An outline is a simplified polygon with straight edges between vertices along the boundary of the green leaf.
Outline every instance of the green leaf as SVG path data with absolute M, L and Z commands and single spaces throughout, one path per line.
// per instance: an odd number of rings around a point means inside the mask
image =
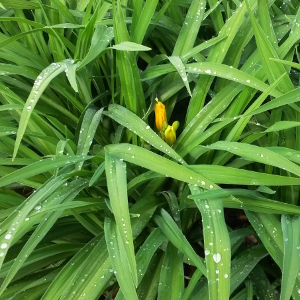
M 133 280 L 133 281 L 137 287 L 138 281 L 136 265 L 133 242 L 132 231 L 129 212 L 128 204 L 127 191 L 126 168 L 126 164 L 121 160 L 110 155 L 111 154 L 106 153 L 105 158 L 105 169 L 107 181 L 107 185 L 110 198 L 110 202 L 115 218 L 118 230 L 121 241 L 118 241 L 119 245 L 122 240 L 122 246 L 126 254 Z
M 298 164 L 300 163 L 300 153 L 299 151 L 288 148 L 280 147 L 268 147 L 268 149 L 276 153 L 281 155 L 286 158 Z
M 290 66 L 299 70 L 300 70 L 300 64 L 298 63 L 296 63 L 288 61 L 275 58 L 270 58 L 270 60 L 280 63 Z
M 197 268 L 193 275 L 189 282 L 189 283 L 185 290 L 184 294 L 182 298 L 184 300 L 188 300 L 192 292 L 196 286 L 196 285 L 200 279 L 202 275 L 201 271 L 198 269 Z
M 265 257 L 268 253 L 262 245 L 257 245 L 246 250 L 235 257 L 232 261 L 230 285 L 230 293 L 232 293 L 245 279 L 248 275 L 261 259 Z
M 243 251 L 232 260 L 231 265 L 230 291 L 230 295 L 241 285 L 249 274 L 258 263 L 261 259 L 268 255 L 268 253 L 262 245 L 258 245 L 247 249 Z M 196 290 L 190 298 L 191 300 L 195 300 L 200 298 L 205 300 L 209 299 L 208 295 L 207 284 L 202 286 L 201 290 Z M 241 298 L 244 299 L 246 298 Z
M 49 26 L 49 28 L 71 28 L 73 29 L 84 28 L 86 27 L 78 24 L 62 23 L 64 24 L 57 24 Z
M 163 200 L 161 196 L 148 196 L 150 197 L 145 197 L 134 204 L 130 209 L 130 213 L 133 214 L 138 214 L 139 216 L 138 218 L 134 218 L 131 220 L 132 226 L 132 230 L 133 238 L 136 239 L 140 234 L 146 226 L 153 215 L 158 205 L 159 207 L 163 201 Z
M 85 17 L 83 21 L 83 22 L 85 26 L 84 30 L 80 32 L 79 36 L 77 41 L 75 54 L 74 57 L 76 59 L 82 59 L 87 55 L 89 47 L 93 37 L 94 32 L 94 28 L 96 23 L 101 2 L 98 2 L 95 7 L 95 10 L 93 14 L 89 20 L 90 13 L 90 9 L 93 2 L 90 2 L 90 8 L 87 9 L 85 13 Z
M 15 1 L 11 2 L 10 0 L 1 0 L 1 2 L 3 6 L 8 8 L 23 9 L 34 9 L 39 8 L 39 4 L 33 1 L 13 0 Z
M 145 102 L 145 98 L 141 83 L 139 79 L 140 78 L 139 71 L 136 60 L 136 56 L 134 52 L 130 52 L 126 51 L 117 51 L 116 56 L 116 65 L 120 78 L 121 88 L 124 98 L 127 109 L 135 113 L 139 116 L 142 116 L 146 110 Z M 113 14 L 115 17 L 113 18 L 115 42 L 117 45 L 126 42 L 130 42 L 129 35 L 126 26 L 123 13 L 121 7 L 120 0 L 118 0 L 113 2 Z
M 101 55 L 113 38 L 114 34 L 113 33 L 113 28 L 100 25 L 96 27 L 96 28 L 91 41 L 91 45 L 89 51 L 80 63 L 78 67 L 78 69 L 79 69 L 85 66 Z
M 152 18 L 156 8 L 159 1 L 157 0 L 153 0 L 151 1 L 146 1 L 143 8 L 141 12 L 138 16 L 139 18 L 137 23 L 135 27 L 137 29 L 132 32 L 131 31 L 132 40 L 136 43 L 142 43 L 143 40 L 150 23 L 151 19 Z M 136 50 L 139 51 L 146 51 L 144 50 Z
M 258 197 L 248 197 L 246 195 L 240 196 L 236 199 L 231 197 L 222 198 L 224 207 L 229 208 L 235 208 L 237 209 L 242 208 L 246 210 L 262 213 L 283 214 L 300 214 L 300 209 L 298 206 L 278 201 L 271 200 L 266 198 Z M 195 204 L 191 201 L 187 202 L 187 207 L 195 207 Z
M 178 56 L 169 56 L 168 58 L 169 60 L 176 69 L 181 78 L 182 78 L 183 82 L 185 85 L 190 96 L 192 97 L 191 91 L 189 86 L 188 79 L 186 73 L 185 67 L 181 60 Z
M 259 233 L 259 237 L 267 250 L 277 264 L 282 268 L 283 254 L 283 234 L 281 228 L 280 223 L 276 217 L 276 216 L 272 215 L 257 213 L 246 211 L 246 214 L 251 224 L 256 232 Z
M 135 43 L 127 41 L 119 44 L 114 45 L 111 47 L 110 48 L 121 51 L 150 51 L 151 49 L 151 48 Z
M 138 288 L 137 292 L 139 300 L 152 300 L 157 299 L 157 292 L 159 285 L 160 274 L 162 267 L 164 255 L 163 256 L 163 251 L 161 251 L 156 254 L 151 261 L 148 269 L 141 283 Z
M 181 299 L 183 293 L 184 287 L 184 283 L 183 260 L 183 256 L 173 244 L 168 243 L 165 253 L 163 264 L 160 275 L 160 283 L 158 287 L 158 295 L 157 300 L 169 299 Z
M 258 297 L 262 297 L 262 299 L 267 299 L 274 300 L 278 299 L 276 295 L 276 292 L 270 282 L 267 276 L 263 270 L 260 265 L 257 265 L 249 275 L 249 277 L 253 283 L 254 287 L 255 285 L 255 290 L 256 294 Z
M 179 204 L 178 201 L 177 197 L 174 192 L 170 191 L 163 191 L 165 192 L 161 192 L 161 193 L 166 199 L 169 205 L 171 212 L 173 218 L 178 226 L 179 227 L 181 227 L 180 212 Z
M 14 237 L 22 227 L 22 225 L 28 221 L 27 216 L 40 202 L 50 195 L 63 184 L 67 180 L 61 176 L 49 180 L 44 184 L 34 193 L 23 202 L 17 209 L 21 212 L 14 211 L 1 225 L 1 231 L 7 231 L 8 237 L 7 235 L 2 238 L 1 248 L 2 250 L 0 257 L 0 266 L 2 266 L 5 257 L 9 248 L 13 241 Z M 24 169 L 28 167 L 22 168 Z
M 283 259 L 282 280 L 280 299 L 285 300 L 289 300 L 292 294 L 300 263 L 300 239 L 299 235 L 300 229 L 300 216 L 294 217 L 283 215 L 281 219 L 281 224 L 283 233 L 284 243 L 284 255 Z
M 58 0 L 52 0 L 52 3 L 59 11 L 65 18 L 65 19 L 71 23 L 77 24 L 77 21 L 69 11 L 67 7 L 61 2 Z
M 131 180 L 128 184 L 128 194 L 130 194 L 142 184 L 154 178 L 161 178 L 165 176 L 152 171 L 147 171 L 147 172 L 140 174 L 142 175 L 137 176 Z M 0 162 L 1 164 L 1 159 Z
M 278 131 L 287 129 L 292 128 L 299 126 L 300 126 L 300 122 L 288 121 L 279 121 L 272 125 L 267 129 L 266 128 L 265 132 L 276 132 Z
M 283 234 L 280 222 L 276 216 L 269 214 L 253 213 L 246 210 L 246 214 L 251 224 L 259 236 L 260 239 L 270 255 L 282 271 L 283 270 L 284 256 L 284 243 Z M 296 279 L 295 285 L 293 287 L 293 292 L 292 294 L 295 299 L 299 296 L 300 283 L 300 279 L 299 274 Z
M 260 195 L 254 191 L 243 189 L 218 189 L 216 190 L 211 191 L 207 191 L 200 193 L 198 190 L 198 193 L 194 193 L 188 197 L 191 199 L 196 200 L 215 199 L 225 197 L 232 195 L 235 196 L 252 196 L 256 197 Z
M 196 165 L 188 166 L 188 168 L 199 174 L 203 176 L 205 175 L 209 180 L 213 181 L 218 184 L 224 184 L 247 185 L 258 185 L 275 186 L 296 185 L 300 185 L 300 179 L 293 177 L 282 176 L 247 170 L 234 168 L 233 167 L 212 165 Z M 296 160 L 299 154 L 299 164 L 300 162 L 300 155 L 296 150 L 295 152 L 290 149 L 278 147 L 279 149 L 270 148 L 270 150 L 274 151 L 287 158 L 292 160 L 293 156 Z M 282 153 L 284 149 L 286 149 L 285 152 L 289 154 L 286 156 Z
M 65 281 L 64 283 L 62 297 L 56 299 L 62 299 L 66 300 L 74 297 L 74 295 L 79 298 L 87 297 L 90 299 L 96 299 L 99 294 L 103 293 L 105 288 L 112 278 L 111 265 L 107 250 L 106 244 L 102 233 L 90 243 L 86 244 L 90 247 L 85 247 L 80 250 L 80 254 L 68 267 L 68 271 L 72 270 L 71 274 L 69 273 L 71 280 L 67 286 Z
M 102 174 L 104 172 L 105 168 L 105 162 L 104 162 L 100 164 L 94 173 L 91 179 L 90 178 L 89 186 L 92 186 L 98 179 Z
M 20 269 L 26 260 L 26 259 L 31 253 L 34 249 L 41 241 L 47 232 L 50 230 L 61 214 L 62 211 L 59 211 L 47 216 L 40 224 L 35 230 L 22 249 L 18 255 L 1 286 L 0 293 L 1 294 L 11 281 Z M 86 181 L 79 180 L 72 185 L 66 188 L 63 195 L 59 197 L 60 201 L 68 202 L 73 200 L 80 191 L 87 185 Z M 24 214 L 22 210 L 19 210 L 19 214 L 27 215 L 26 214 L 27 207 L 23 207 Z M 11 234 L 8 233 L 5 238 L 11 237 Z M 36 209 L 40 207 L 39 205 Z
M 108 250 L 110 259 L 114 270 L 114 273 L 117 279 L 125 299 L 130 300 L 138 300 L 138 298 L 135 289 L 135 284 L 132 278 L 132 271 L 130 268 L 126 251 L 124 247 L 122 239 L 119 231 L 115 222 L 107 218 L 105 220 L 105 236 Z
M 254 115 L 259 114 L 263 112 L 287 105 L 300 101 L 300 88 L 297 88 L 281 96 L 276 98 L 256 109 L 251 112 L 243 115 L 245 116 Z
M 247 236 L 252 235 L 255 233 L 252 229 L 248 227 L 249 228 L 244 228 L 235 230 L 230 232 L 229 234 L 231 247 L 232 251 L 231 249 L 232 254 L 232 256 L 243 242 Z
M 239 119 L 230 132 L 226 137 L 226 141 L 238 141 L 241 135 L 248 123 L 251 118 L 251 116 L 247 116 L 249 117 L 243 117 Z M 247 113 L 252 111 L 260 107 L 260 106 L 266 99 L 270 93 L 278 84 L 282 79 L 284 77 L 282 76 L 279 78 L 257 98 L 253 104 L 246 110 L 245 114 L 247 115 Z M 231 155 L 227 153 L 222 153 L 214 160 L 214 164 L 223 164 L 230 159 Z
M 162 209 L 160 214 L 155 216 L 155 220 L 159 227 L 172 244 L 188 257 L 202 273 L 202 274 L 206 275 L 206 269 L 202 261 L 195 252 L 181 231 L 171 217 L 166 211 Z
M 118 160 L 123 159 L 128 162 L 133 163 L 148 169 L 164 175 L 170 177 L 186 182 L 193 184 L 197 184 L 206 189 L 212 189 L 217 186 L 212 182 L 194 172 L 188 169 L 184 166 L 180 165 L 159 155 L 145 149 L 129 144 L 120 144 L 118 145 L 109 145 L 105 147 L 106 151 Z
M 234 154 L 245 158 L 249 160 L 273 166 L 286 170 L 300 177 L 300 167 L 280 155 L 273 152 L 267 149 L 253 145 L 242 143 L 221 141 L 208 146 L 208 148 L 217 150 L 228 151 Z
M 193 0 L 186 15 L 174 48 L 172 55 L 177 56 L 181 56 L 185 54 L 190 50 L 191 50 L 196 40 L 201 24 L 203 19 L 207 1 L 205 0 L 197 1 L 199 0 Z
M 136 255 L 136 259 L 138 272 L 138 276 L 139 288 L 143 279 L 146 274 L 147 271 L 148 273 L 150 263 L 153 258 L 156 254 L 155 254 L 157 250 L 161 245 L 166 238 L 159 228 L 156 228 L 151 232 L 142 245 Z M 119 291 L 115 299 L 120 300 L 124 298 L 124 297 L 121 291 Z
M 202 51 L 208 48 L 213 46 L 226 38 L 226 36 L 219 36 L 214 38 L 213 38 L 204 42 L 197 46 L 193 48 L 183 55 L 180 56 L 182 61 L 185 62 L 190 58 Z
M 28 97 L 21 115 L 21 118 L 19 124 L 15 145 L 13 155 L 13 159 L 16 157 L 19 147 L 33 110 L 39 99 L 46 88 L 49 84 L 51 80 L 61 73 L 67 69 L 67 64 L 71 63 L 67 59 L 65 62 L 59 63 L 54 63 L 41 72 L 37 78 L 31 91 Z
M 243 22 L 246 9 L 245 5 L 236 8 L 235 13 L 229 18 L 222 28 L 219 33 L 220 36 L 227 36 L 227 38 L 215 45 L 212 51 L 208 56 L 207 61 L 212 62 L 221 63 L 225 57 L 226 54 Z M 213 80 L 213 76 L 202 75 L 198 80 L 195 88 L 193 92 L 193 96 L 189 104 L 188 111 L 186 118 L 186 127 L 203 107 L 208 92 L 211 84 Z M 251 0 L 251 4 L 257 2 Z
M 138 272 L 139 281 L 140 283 L 144 275 L 147 271 L 147 269 L 154 254 L 166 238 L 159 228 L 155 228 L 149 235 L 137 253 L 136 257 Z
M 253 76 L 245 72 L 232 67 L 233 66 L 227 66 L 223 64 L 216 63 L 210 62 L 203 62 L 197 63 L 186 64 L 186 73 L 202 74 L 206 74 L 219 77 L 228 79 L 232 81 L 240 83 L 254 88 L 263 91 L 268 90 L 269 86 L 260 80 Z M 281 96 L 281 93 L 276 90 L 269 89 L 269 93 L 274 96 L 277 97 Z M 278 85 L 281 82 L 279 81 Z
M 74 163 L 84 161 L 90 159 L 90 157 L 82 156 L 63 156 L 61 157 L 55 157 L 41 160 L 33 163 L 29 165 L 15 171 L 7 175 L 0 178 L 0 186 L 4 186 L 16 182 L 18 182 L 26 178 L 29 178 L 35 175 L 40 174 L 47 172 L 56 168 L 62 167 L 66 165 L 71 163 L 71 161 Z
M 77 155 L 83 155 L 83 156 L 87 155 L 90 148 L 94 139 L 95 134 L 101 119 L 103 108 L 99 110 L 97 110 L 94 108 L 88 108 L 84 116 L 79 135 L 77 151 Z M 75 168 L 76 170 L 80 170 L 82 168 L 83 162 L 78 162 L 80 163 L 77 163 Z
M 253 285 L 251 281 L 250 280 L 246 280 L 245 283 L 247 291 L 247 300 L 249 300 L 253 299 Z
M 46 212 L 50 212 L 67 210 L 77 208 L 88 206 L 91 207 L 91 206 L 105 208 L 106 206 L 103 201 L 102 204 L 100 201 L 99 203 L 80 201 L 73 201 L 70 203 L 66 203 L 50 206 L 52 207 L 45 208 L 41 211 L 33 214 L 30 216 L 34 216 L 38 214 L 42 214 Z
M 66 69 L 65 67 L 65 72 L 68 80 L 70 84 L 76 93 L 77 91 L 78 93 L 78 88 L 76 80 L 76 70 L 79 64 L 75 64 L 71 61 L 69 61 L 65 63 Z
M 230 241 L 224 217 L 223 206 L 222 200 L 220 198 L 208 201 L 208 197 L 207 200 L 201 200 L 195 199 L 196 204 L 201 213 L 202 218 L 205 252 L 205 259 L 206 263 L 209 293 L 210 299 L 229 299 L 230 291 L 230 272 L 231 252 Z M 201 195 L 200 188 L 190 185 L 190 189 L 193 195 L 193 196 Z
M 277 53 L 273 46 L 258 23 L 254 17 L 250 7 L 247 0 L 246 4 L 252 25 L 256 41 L 257 46 L 260 56 L 263 67 L 270 83 L 272 83 L 282 75 L 286 72 L 285 68 L 281 65 L 269 59 L 272 58 L 279 58 Z M 294 89 L 294 87 L 289 77 L 290 76 L 285 76 L 281 82 L 278 85 L 281 92 L 288 92 Z

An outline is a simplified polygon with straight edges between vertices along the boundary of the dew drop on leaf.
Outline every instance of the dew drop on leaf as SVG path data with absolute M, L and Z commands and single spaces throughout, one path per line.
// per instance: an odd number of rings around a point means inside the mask
M 213 258 L 216 263 L 219 263 L 221 259 L 221 255 L 218 253 L 217 253 L 213 255 Z

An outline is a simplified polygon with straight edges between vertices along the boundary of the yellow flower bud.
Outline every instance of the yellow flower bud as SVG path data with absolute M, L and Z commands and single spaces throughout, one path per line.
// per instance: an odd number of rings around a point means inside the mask
M 179 121 L 174 121 L 172 125 L 172 127 L 173 127 L 176 132 L 180 124 Z
M 165 131 L 164 136 L 165 134 L 165 141 L 171 146 L 175 143 L 176 139 L 176 133 L 173 127 L 169 125 Z
M 155 99 L 157 103 L 154 110 L 155 112 L 155 118 L 156 126 L 159 131 L 161 131 L 163 127 L 163 123 L 167 121 L 165 105 L 156 98 L 157 99 Z

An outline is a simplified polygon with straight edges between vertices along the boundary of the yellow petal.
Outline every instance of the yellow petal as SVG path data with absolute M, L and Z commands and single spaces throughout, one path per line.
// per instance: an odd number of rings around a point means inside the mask
M 161 131 L 163 127 L 163 123 L 167 121 L 165 105 L 161 102 L 156 99 L 157 101 L 157 103 L 154 110 L 155 114 L 155 118 L 156 126 L 159 131 Z

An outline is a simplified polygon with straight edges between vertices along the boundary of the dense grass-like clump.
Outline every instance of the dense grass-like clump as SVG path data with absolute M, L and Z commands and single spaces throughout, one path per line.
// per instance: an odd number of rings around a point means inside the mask
M 300 0 L 0 0 L 0 292 L 0 299 L 56 300 L 61 299 L 191 300 L 300 299 L 300 209 L 299 202 L 300 180 L 300 53 Z

